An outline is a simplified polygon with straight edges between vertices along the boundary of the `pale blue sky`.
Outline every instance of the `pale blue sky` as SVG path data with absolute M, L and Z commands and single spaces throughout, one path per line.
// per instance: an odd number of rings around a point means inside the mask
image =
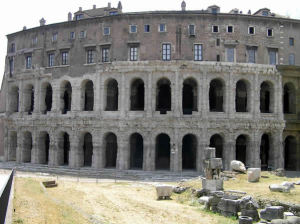
M 65 21 L 66 21 L 68 12 L 74 12 L 78 10 L 79 6 L 83 7 L 83 10 L 92 8 L 93 4 L 95 4 L 99 7 L 107 6 L 108 1 L 100 0 L 53 0 L 49 1 L 37 0 L 6 0 L 1 2 L 0 25 L 0 80 L 2 80 L 2 76 L 4 73 L 4 65 L 7 46 L 6 35 L 12 33 L 22 30 L 23 26 L 30 28 L 35 27 L 39 25 L 39 21 L 43 16 L 48 24 Z M 244 13 L 247 13 L 249 9 L 254 12 L 261 8 L 267 7 L 273 12 L 296 19 L 300 19 L 300 5 L 299 0 L 287 0 L 283 2 L 274 0 L 252 0 L 248 1 L 238 0 L 185 0 L 187 5 L 187 10 L 198 10 L 205 9 L 209 6 L 215 4 L 221 7 L 221 12 L 229 12 L 232 8 L 237 8 Z M 145 1 L 141 0 L 123 0 L 122 3 L 124 12 L 148 11 L 161 10 L 180 10 L 181 0 L 149 0 Z M 118 3 L 118 0 L 111 0 L 112 7 L 116 7 Z

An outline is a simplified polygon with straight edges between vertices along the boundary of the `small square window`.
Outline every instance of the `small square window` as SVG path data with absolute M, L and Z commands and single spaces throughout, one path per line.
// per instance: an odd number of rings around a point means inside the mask
M 136 33 L 137 31 L 137 26 L 135 25 L 130 25 L 130 33 Z
M 110 35 L 110 27 L 104 27 L 103 32 L 104 35 Z
M 219 31 L 219 26 L 213 26 L 212 29 L 213 34 L 214 33 L 218 33 Z
M 289 46 L 294 46 L 294 38 L 289 38 Z
M 195 36 L 195 25 L 191 25 L 193 24 L 189 25 L 189 36 Z
M 145 26 L 144 24 L 144 32 L 146 33 L 150 32 L 150 25 L 146 24 Z
M 233 33 L 234 31 L 234 30 L 233 26 L 227 26 L 227 32 L 229 33 Z
M 268 37 L 272 37 L 273 35 L 273 29 L 272 28 L 268 28 L 267 31 L 267 35 Z
M 84 19 L 82 18 L 84 17 L 83 14 L 80 14 L 76 15 L 76 20 Z
M 249 27 L 248 28 L 248 34 L 253 35 L 255 34 L 255 27 L 251 26 Z
M 86 38 L 86 31 L 80 31 L 79 36 L 80 39 L 82 39 Z
M 159 28 L 158 26 L 159 29 L 159 32 L 166 32 L 166 24 L 159 24 Z
M 264 16 L 268 16 L 269 14 L 269 12 L 267 11 L 262 11 L 262 15 Z
M 53 33 L 52 38 L 52 42 L 56 42 L 58 37 L 58 33 Z
M 70 32 L 70 40 L 74 40 L 75 38 L 75 32 Z

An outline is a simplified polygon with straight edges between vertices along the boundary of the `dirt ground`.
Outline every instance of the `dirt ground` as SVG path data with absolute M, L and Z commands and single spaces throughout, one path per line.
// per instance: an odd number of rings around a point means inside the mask
M 14 223 L 26 223 L 30 224 L 53 223 L 77 223 L 82 224 L 88 223 L 137 224 L 141 223 L 152 224 L 162 223 L 163 224 L 191 224 L 195 223 L 212 224 L 231 224 L 236 223 L 236 221 L 207 212 L 198 207 L 179 202 L 174 194 L 171 200 L 156 200 L 155 186 L 151 183 L 125 182 L 120 182 L 114 183 L 113 181 L 96 183 L 87 183 L 64 180 L 58 180 L 58 188 L 43 188 L 40 183 L 42 179 L 36 178 L 31 178 L 17 177 L 15 180 L 15 193 L 14 206 L 15 212 L 13 217 Z

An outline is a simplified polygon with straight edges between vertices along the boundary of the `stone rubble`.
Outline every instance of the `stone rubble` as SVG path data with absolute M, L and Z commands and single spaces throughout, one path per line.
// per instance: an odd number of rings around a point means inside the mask
M 230 166 L 232 170 L 244 173 L 246 173 L 246 168 L 244 164 L 240 161 L 236 160 L 232 160 L 230 164 Z

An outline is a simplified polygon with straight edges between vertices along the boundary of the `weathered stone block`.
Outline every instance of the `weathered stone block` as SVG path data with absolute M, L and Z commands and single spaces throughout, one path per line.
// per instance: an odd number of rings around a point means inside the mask
M 214 191 L 218 191 L 223 190 L 223 180 L 221 179 L 213 180 L 203 179 L 202 182 L 202 188 L 206 190 Z
M 163 199 L 163 198 L 165 199 L 170 198 L 171 195 L 173 191 L 173 186 L 167 185 L 158 185 L 156 186 L 157 198 L 159 199 Z
M 289 181 L 285 181 L 280 184 L 283 186 L 285 186 L 289 188 L 290 189 L 295 188 L 294 183 L 288 182 Z
M 258 182 L 260 178 L 261 174 L 261 169 L 259 168 L 248 168 L 247 172 L 248 178 L 248 182 Z
M 208 148 L 205 148 L 204 153 L 204 159 L 207 160 L 213 158 L 215 158 L 215 148 L 210 147 L 206 147 Z
M 240 216 L 239 219 L 239 224 L 252 224 L 253 222 L 252 218 L 247 216 Z
M 259 220 L 259 215 L 257 210 L 255 209 L 251 210 L 241 210 L 241 214 L 242 216 L 246 216 L 251 217 L 253 221 L 258 222 Z
M 289 216 L 288 215 L 287 220 L 289 223 L 290 224 L 300 224 L 300 217 L 294 216 Z
M 227 199 L 222 198 L 219 203 L 218 205 L 218 209 L 222 215 L 227 216 L 237 216 L 239 211 L 239 200 L 235 200 Z
M 285 212 L 283 213 L 284 219 L 287 219 L 287 217 L 293 216 L 295 215 L 291 212 Z
M 271 224 L 288 224 L 290 223 L 286 220 L 282 219 L 275 219 L 271 221 Z
M 199 203 L 204 205 L 206 203 L 210 203 L 210 200 L 213 198 L 210 196 L 204 196 L 200 197 L 198 201 Z
M 222 160 L 222 158 L 213 158 L 209 160 L 208 161 L 208 168 L 213 169 L 220 169 L 220 171 L 223 167 Z
M 232 170 L 241 172 L 245 173 L 246 171 L 245 165 L 240 161 L 234 160 L 232 160 L 230 164 L 230 166 Z
M 264 219 L 268 221 L 270 221 L 274 219 L 283 219 L 283 215 L 284 209 L 282 206 L 271 206 L 266 208 L 262 210 L 261 209 L 260 216 L 263 220 Z
M 290 192 L 290 188 L 289 187 L 277 184 L 271 184 L 269 187 L 270 191 L 277 192 L 281 192 L 288 193 Z

